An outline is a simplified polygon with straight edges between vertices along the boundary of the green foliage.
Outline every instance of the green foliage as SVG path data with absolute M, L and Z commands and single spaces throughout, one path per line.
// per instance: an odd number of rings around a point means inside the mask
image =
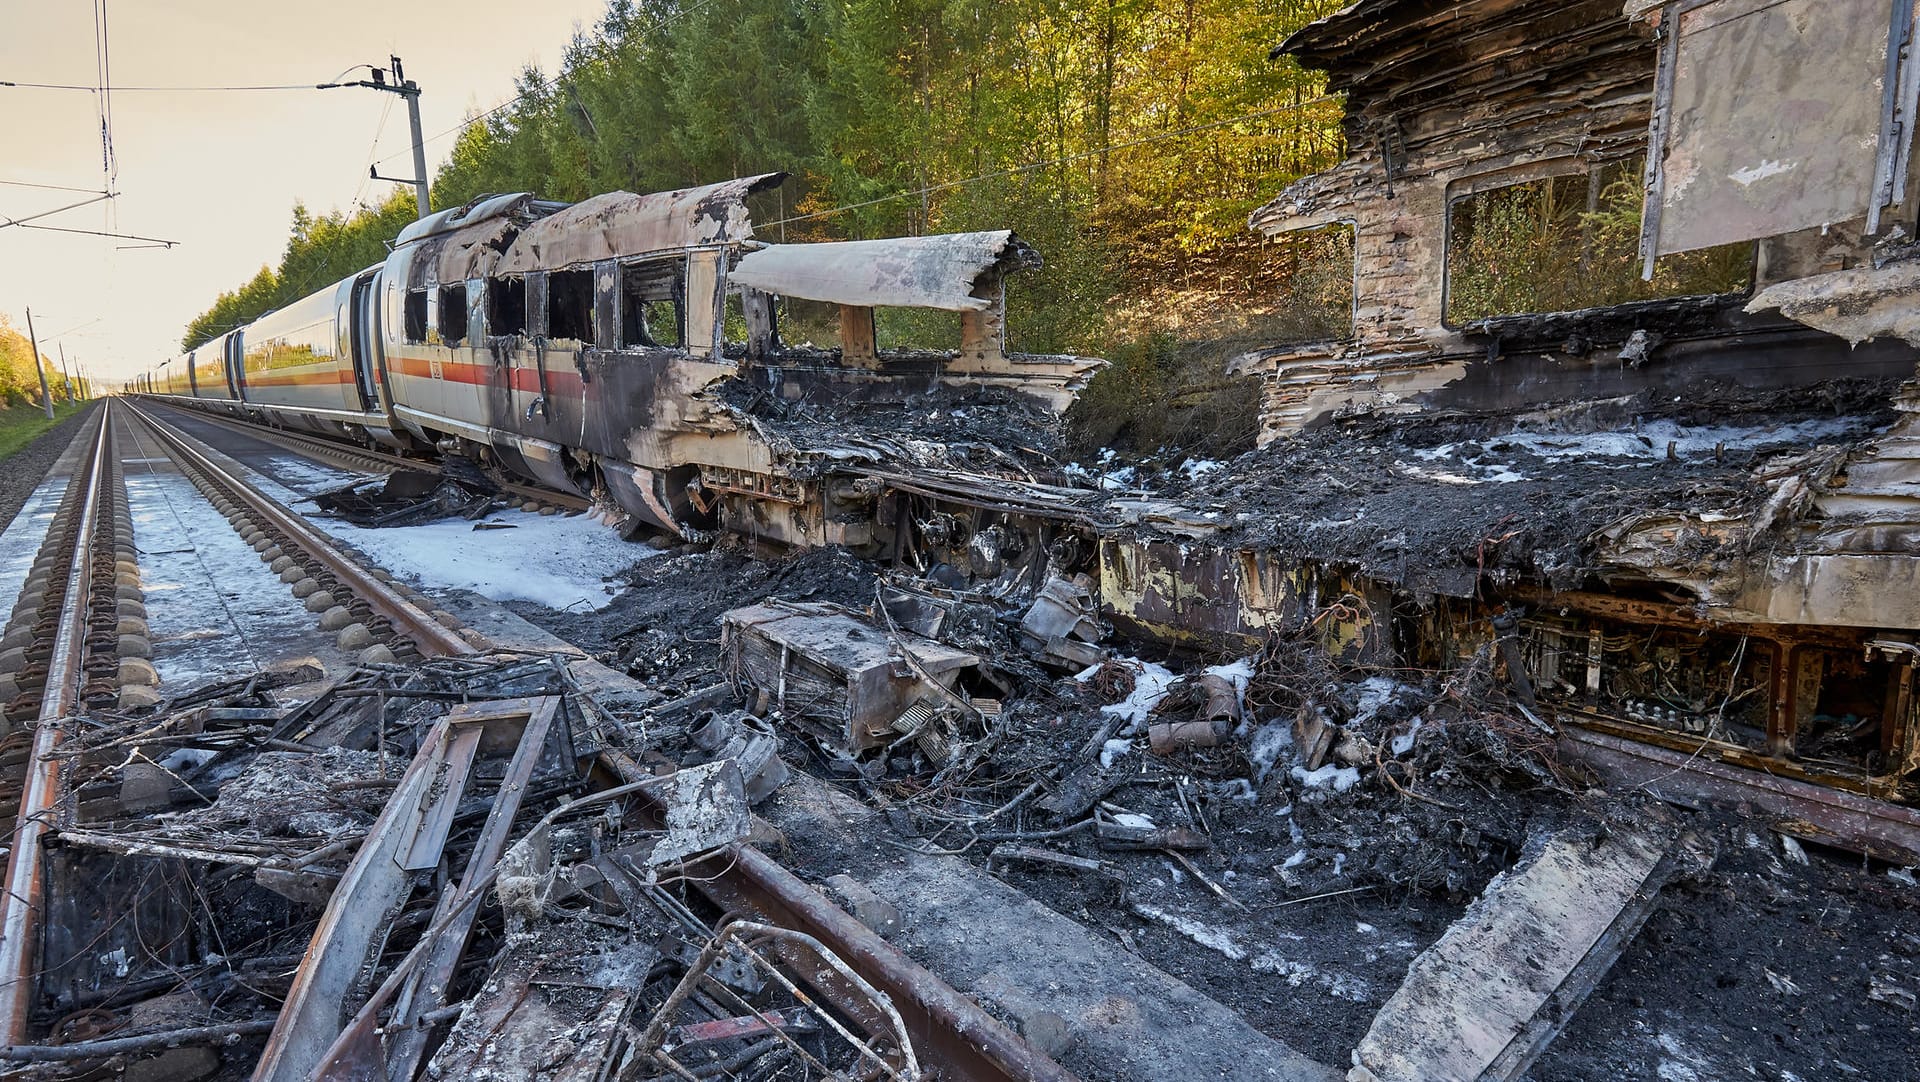
M 73 402 L 56 396 L 55 418 L 49 421 L 40 405 L 15 405 L 0 409 L 0 463 L 23 448 L 35 438 L 85 407 L 85 402 Z
M 1104 448 L 1166 458 L 1172 463 L 1188 457 L 1225 459 L 1252 448 L 1258 430 L 1258 386 L 1250 381 L 1222 377 L 1226 363 L 1253 343 L 1231 339 L 1183 341 L 1164 331 L 1119 343 L 1111 350 L 1110 363 L 1083 391 L 1067 414 L 1067 445 L 1074 454 L 1088 458 Z
M 520 98 L 464 129 L 433 183 L 437 209 L 489 193 L 523 191 L 570 201 L 608 190 L 659 191 L 764 171 L 790 171 L 794 179 L 753 208 L 762 240 L 791 241 L 1012 228 L 1042 252 L 1046 266 L 1009 279 L 1009 344 L 1017 350 L 1103 354 L 1167 331 L 1192 340 L 1235 337 L 1249 329 L 1239 310 L 1284 311 L 1322 333 L 1291 293 L 1274 294 L 1273 267 L 1318 267 L 1248 237 L 1246 214 L 1291 180 L 1339 161 L 1341 111 L 1318 75 L 1267 55 L 1292 30 L 1343 5 L 1331 0 L 611 0 L 604 18 L 571 42 L 555 80 L 530 67 L 519 78 Z M 189 347 L 361 267 L 411 216 L 411 193 L 399 189 L 378 211 L 315 217 L 297 206 L 284 259 L 220 300 L 187 329 Z M 883 330 L 898 334 L 936 328 L 895 315 Z M 1167 302 L 1180 292 L 1207 298 L 1184 306 Z
M 41 401 L 39 376 L 34 367 L 34 353 L 27 335 L 14 327 L 4 315 L 0 315 L 0 410 L 29 405 L 38 407 Z M 55 359 L 42 353 L 40 363 L 46 374 L 49 391 L 57 403 L 71 399 L 73 392 Z
M 1647 299 L 1745 292 L 1750 282 L 1754 246 L 1742 243 L 1660 257 L 1651 280 L 1642 280 L 1639 250 L 1642 198 L 1637 160 L 1610 165 L 1590 181 L 1586 175 L 1556 177 L 1480 193 L 1455 202 L 1450 217 L 1452 240 L 1448 252 L 1448 320 L 1455 323 L 1497 315 L 1567 311 Z

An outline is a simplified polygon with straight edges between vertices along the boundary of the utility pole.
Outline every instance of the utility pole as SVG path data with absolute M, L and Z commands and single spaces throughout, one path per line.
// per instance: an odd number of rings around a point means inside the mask
M 55 415 L 45 372 L 37 347 L 37 336 L 34 331 L 30 306 L 26 311 L 31 346 L 35 366 L 39 379 L 44 409 L 48 420 L 53 420 Z
M 57 346 L 65 385 L 66 397 L 69 403 L 74 402 L 74 386 L 73 379 L 64 356 L 64 344 L 58 342 Z
M 411 179 L 383 177 L 378 174 L 376 165 L 368 167 L 371 179 L 414 185 L 416 196 L 417 218 L 426 218 L 430 212 L 430 194 L 419 105 L 420 87 L 416 82 L 405 79 L 401 57 L 390 56 L 392 82 L 387 82 L 388 70 L 371 67 L 371 79 L 344 83 L 318 84 L 318 90 L 352 86 L 369 88 L 401 95 L 407 103 L 409 116 L 415 177 Z

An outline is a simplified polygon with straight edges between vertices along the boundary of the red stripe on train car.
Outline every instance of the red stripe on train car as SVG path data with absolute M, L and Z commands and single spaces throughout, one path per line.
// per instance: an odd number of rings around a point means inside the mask
M 431 361 L 415 357 L 388 357 L 389 369 L 403 376 L 484 387 L 491 385 L 494 366 L 455 361 L 441 361 L 439 377 L 433 374 Z M 549 367 L 546 374 L 549 392 L 579 394 L 583 385 L 578 370 L 569 366 L 565 368 Z M 511 368 L 512 390 L 536 394 L 540 392 L 540 376 L 536 369 L 516 365 Z

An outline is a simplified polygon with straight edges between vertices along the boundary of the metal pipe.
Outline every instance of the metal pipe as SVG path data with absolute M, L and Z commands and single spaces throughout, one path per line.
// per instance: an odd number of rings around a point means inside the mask
M 36 983 L 36 950 L 45 883 L 41 843 L 49 827 L 46 819 L 57 803 L 61 760 L 53 754 L 61 738 L 61 723 L 78 706 L 91 580 L 91 549 L 107 472 L 108 443 L 113 407 L 111 401 L 103 405 L 71 556 L 72 560 L 45 683 L 7 867 L 5 897 L 0 900 L 0 1039 L 10 1046 L 24 1044 Z

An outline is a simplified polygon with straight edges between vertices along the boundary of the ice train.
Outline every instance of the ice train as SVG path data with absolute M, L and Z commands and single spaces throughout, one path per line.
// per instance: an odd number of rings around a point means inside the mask
M 723 529 L 793 545 L 839 543 L 868 548 L 891 540 L 877 485 L 859 483 L 862 463 L 900 481 L 933 440 L 887 442 L 885 431 L 832 431 L 834 419 L 936 390 L 997 388 L 1057 412 L 1104 362 L 1084 357 L 1008 353 L 1005 343 L 1005 276 L 1040 263 L 1039 254 L 1008 231 L 828 243 L 766 244 L 755 241 L 747 200 L 785 180 L 774 172 L 660 194 L 608 193 L 571 205 L 522 193 L 485 197 L 419 220 L 400 232 L 387 259 L 164 363 L 129 388 L 171 402 L 396 450 L 460 454 L 512 475 L 616 506 L 635 523 L 687 538 Z M 956 348 L 933 350 L 895 345 L 875 329 L 902 325 L 953 333 Z M 994 549 L 1038 549 L 1054 539 L 1035 534 Z M 944 470 L 926 470 L 917 489 L 953 484 Z M 803 434 L 780 427 L 793 409 L 810 419 Z M 932 528 L 954 540 L 975 530 Z

